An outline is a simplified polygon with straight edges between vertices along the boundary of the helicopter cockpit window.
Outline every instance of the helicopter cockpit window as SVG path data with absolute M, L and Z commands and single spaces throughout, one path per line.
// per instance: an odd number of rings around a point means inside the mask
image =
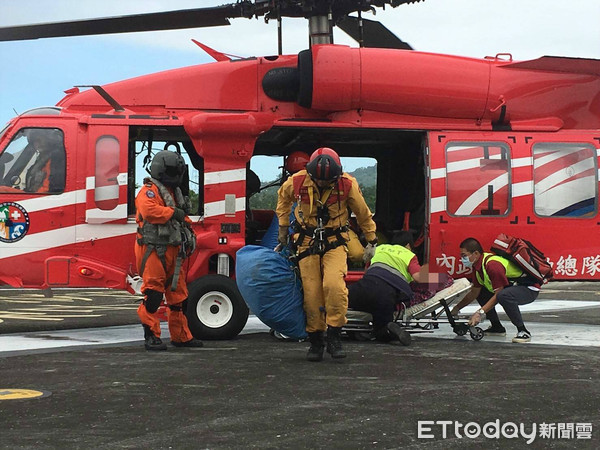
M 19 192 L 35 194 L 57 194 L 64 192 L 66 173 L 66 161 L 63 132 L 59 129 L 51 128 L 27 128 L 19 130 L 0 156 L 0 193 L 12 193 Z
M 446 148 L 446 168 L 447 210 L 449 214 L 456 216 L 504 216 L 509 213 L 510 201 L 510 184 L 509 149 L 504 143 L 474 143 L 464 142 L 462 143 L 450 143 Z

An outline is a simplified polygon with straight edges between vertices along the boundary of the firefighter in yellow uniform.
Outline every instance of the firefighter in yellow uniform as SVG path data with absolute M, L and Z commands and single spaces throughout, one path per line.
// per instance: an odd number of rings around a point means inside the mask
M 322 361 L 325 344 L 324 333 L 327 328 L 327 350 L 334 359 L 347 357 L 341 346 L 340 334 L 341 328 L 345 324 L 348 301 L 348 292 L 344 279 L 347 273 L 348 207 L 352 210 L 368 242 L 365 252 L 367 258 L 374 253 L 376 242 L 376 227 L 370 211 L 354 178 L 343 171 L 339 157 L 333 149 L 323 147 L 315 150 L 305 168 L 289 178 L 279 189 L 276 212 L 279 222 L 279 235 L 278 240 L 281 245 L 287 245 L 290 212 L 295 202 L 295 233 L 291 236 L 298 260 L 304 294 L 304 307 L 307 318 L 306 328 L 311 346 L 306 357 L 310 361 Z
M 177 347 L 202 347 L 203 343 L 194 338 L 189 328 L 185 314 L 188 294 L 185 271 L 182 262 L 195 250 L 195 237 L 189 225 L 191 222 L 187 214 L 190 208 L 189 201 L 184 197 L 180 188 L 185 169 L 185 162 L 179 154 L 165 150 L 156 154 L 151 165 L 151 178 L 146 178 L 135 202 L 137 213 L 136 220 L 138 225 L 135 251 L 138 270 L 143 279 L 142 290 L 144 298 L 137 311 L 144 329 L 145 346 L 147 350 L 166 350 L 166 345 L 160 338 L 161 334 L 160 323 L 156 313 L 165 296 L 168 308 L 167 313 L 171 343 Z

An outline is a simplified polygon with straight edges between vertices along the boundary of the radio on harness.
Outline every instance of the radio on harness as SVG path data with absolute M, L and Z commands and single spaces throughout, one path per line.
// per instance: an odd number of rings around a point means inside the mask
M 546 283 L 553 278 L 553 269 L 543 253 L 527 240 L 500 233 L 494 241 L 490 250 L 499 256 L 509 259 L 520 267 L 528 275 L 540 283 Z

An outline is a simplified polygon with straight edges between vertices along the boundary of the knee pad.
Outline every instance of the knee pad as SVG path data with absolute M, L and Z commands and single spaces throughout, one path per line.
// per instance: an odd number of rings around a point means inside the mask
M 163 293 L 161 292 L 150 289 L 144 291 L 146 298 L 144 302 L 146 309 L 149 313 L 155 313 L 158 309 L 163 299 Z
M 173 311 L 181 311 L 185 314 L 187 310 L 188 301 L 187 297 L 183 302 L 176 304 L 168 305 L 168 308 L 172 310 Z

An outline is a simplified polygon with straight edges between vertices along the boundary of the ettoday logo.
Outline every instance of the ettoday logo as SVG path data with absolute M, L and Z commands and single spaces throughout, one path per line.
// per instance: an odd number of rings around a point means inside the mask
M 459 438 L 476 439 L 482 437 L 489 439 L 524 439 L 528 445 L 534 442 L 536 438 L 547 439 L 591 439 L 592 433 L 592 423 L 533 423 L 528 425 L 521 423 L 508 422 L 502 423 L 497 418 L 495 421 L 487 422 L 482 425 L 475 422 L 462 423 L 458 421 L 443 420 L 435 421 L 418 421 L 417 438 L 422 439 L 440 439 Z

